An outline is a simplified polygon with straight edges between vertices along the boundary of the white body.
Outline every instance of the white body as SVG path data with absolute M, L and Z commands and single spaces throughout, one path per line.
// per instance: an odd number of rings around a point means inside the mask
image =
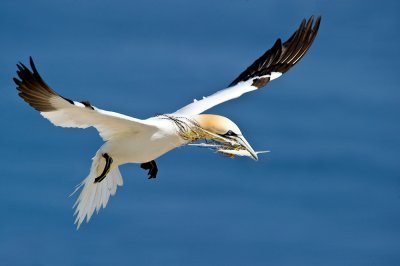
M 155 128 L 131 134 L 123 134 L 106 142 L 100 149 L 99 152 L 104 153 L 108 153 L 113 159 L 115 164 L 119 165 L 127 163 L 143 163 L 152 161 L 171 150 L 179 146 L 186 144 L 187 142 L 178 135 L 175 124 L 170 120 L 163 119 L 156 117 L 145 120 L 150 124 L 154 124 Z

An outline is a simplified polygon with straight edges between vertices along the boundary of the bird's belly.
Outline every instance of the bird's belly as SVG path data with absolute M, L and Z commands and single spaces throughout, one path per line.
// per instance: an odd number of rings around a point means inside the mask
M 112 157 L 115 162 L 119 164 L 132 163 L 143 163 L 151 161 L 157 158 L 167 152 L 185 143 L 177 136 L 167 136 L 160 138 L 149 137 L 143 136 L 133 136 L 131 137 L 127 137 L 105 143 L 101 149 L 103 153 L 108 153 Z

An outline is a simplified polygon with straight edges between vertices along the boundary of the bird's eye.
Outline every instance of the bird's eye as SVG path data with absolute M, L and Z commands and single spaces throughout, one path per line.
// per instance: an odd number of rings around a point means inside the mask
M 237 134 L 230 130 L 228 132 L 223 135 L 228 136 L 233 136 L 231 137 L 237 136 Z

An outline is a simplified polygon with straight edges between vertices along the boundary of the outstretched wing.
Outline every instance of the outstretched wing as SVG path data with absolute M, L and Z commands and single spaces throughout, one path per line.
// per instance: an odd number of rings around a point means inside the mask
M 272 48 L 267 51 L 243 72 L 225 89 L 217 92 L 207 97 L 189 104 L 174 113 L 186 115 L 194 115 L 199 114 L 219 104 L 238 97 L 245 93 L 258 89 L 264 86 L 269 82 L 279 77 L 286 72 L 298 62 L 306 53 L 312 44 L 317 34 L 319 28 L 321 17 L 318 17 L 314 24 L 314 18 L 312 15 L 308 21 L 304 19 L 296 31 L 283 45 L 280 39 L 276 41 Z
M 42 116 L 48 119 L 56 126 L 67 127 L 86 128 L 92 126 L 96 128 L 101 136 L 105 141 L 122 134 L 134 134 L 144 130 L 149 130 L 154 129 L 152 125 L 143 120 L 138 119 L 114 112 L 107 111 L 99 109 L 93 106 L 87 101 L 77 102 L 63 97 L 50 88 L 43 80 L 40 76 L 33 62 L 32 58 L 30 58 L 30 64 L 32 71 L 28 69 L 25 65 L 21 63 L 17 65 L 18 69 L 17 73 L 19 78 L 14 78 L 20 97 L 24 99 L 27 103 L 40 112 Z

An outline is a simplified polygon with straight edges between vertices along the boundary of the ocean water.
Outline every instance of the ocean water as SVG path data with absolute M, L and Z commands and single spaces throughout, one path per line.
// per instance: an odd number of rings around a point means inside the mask
M 96 1 L 38 1 L 1 1 L 0 6 L 0 70 L 1 169 L 0 204 L 0 265 L 353 265 L 400 265 L 400 179 L 399 170 L 400 142 L 398 70 L 399 52 L 399 2 L 385 0 L 378 6 L 373 1 L 218 1 L 189 2 L 185 1 Z M 313 14 L 322 16 L 320 32 L 306 57 L 289 72 L 263 89 L 213 108 L 210 112 L 227 116 L 237 123 L 255 150 L 271 150 L 256 162 L 246 158 L 229 159 L 205 149 L 181 147 L 157 159 L 159 174 L 156 180 L 147 180 L 145 171 L 137 165 L 121 166 L 124 183 L 105 209 L 77 231 L 73 225 L 72 206 L 77 196 L 68 197 L 74 188 L 88 173 L 92 157 L 102 143 L 95 130 L 66 129 L 54 127 L 18 97 L 13 82 L 17 62 L 28 63 L 28 57 L 33 56 L 41 76 L 63 96 L 78 100 L 89 100 L 95 106 L 141 118 L 174 111 L 193 100 L 223 88 L 279 38 L 288 38 L 303 18 Z

